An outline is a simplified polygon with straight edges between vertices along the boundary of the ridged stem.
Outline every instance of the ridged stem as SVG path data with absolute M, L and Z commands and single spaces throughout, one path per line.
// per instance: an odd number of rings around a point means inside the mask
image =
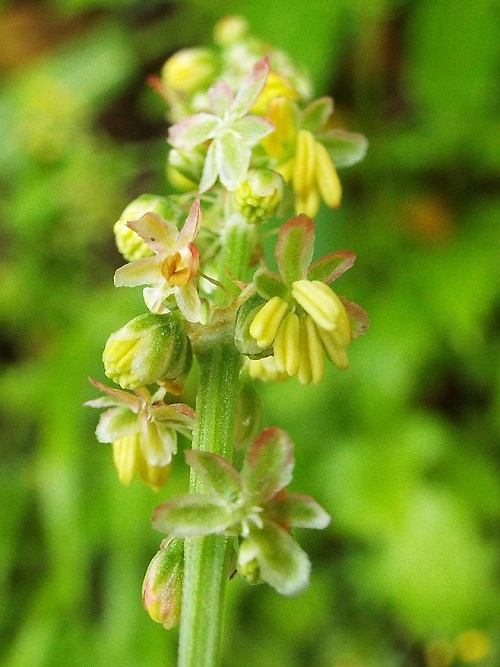
M 225 584 L 228 578 L 228 538 L 216 534 L 200 538 L 189 538 L 185 540 L 185 564 L 178 661 L 178 667 L 215 667 L 219 663 Z M 192 448 L 216 453 L 231 461 L 233 447 L 235 406 L 238 393 L 238 378 L 240 363 L 240 356 L 234 347 L 232 327 L 227 325 L 201 339 L 195 349 L 200 371 L 199 387 L 196 401 L 197 423 L 193 437 Z M 202 483 L 195 474 L 191 472 L 190 493 L 203 492 Z

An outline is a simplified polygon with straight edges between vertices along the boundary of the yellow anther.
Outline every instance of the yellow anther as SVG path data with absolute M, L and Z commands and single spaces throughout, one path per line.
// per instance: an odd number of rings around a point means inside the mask
M 305 318 L 300 318 L 300 337 L 299 341 L 300 353 L 300 362 L 297 375 L 299 382 L 303 385 L 307 385 L 311 383 L 312 375 L 310 364 L 306 325 Z
M 336 330 L 338 325 L 337 322 L 340 311 L 345 308 L 337 295 L 324 283 L 317 281 L 299 280 L 292 283 L 292 296 L 297 302 L 313 319 L 318 326 L 329 331 Z
M 349 364 L 347 354 L 347 344 L 345 344 L 345 336 L 335 331 L 327 331 L 319 327 L 318 328 L 318 333 L 321 339 L 326 353 L 328 357 L 339 369 L 343 370 L 347 369 Z
M 312 318 L 306 316 L 305 323 L 305 329 L 307 337 L 307 348 L 309 360 L 309 364 L 311 375 L 311 380 L 313 384 L 319 384 L 322 380 L 324 376 L 324 352 L 322 343 L 316 326 Z
M 332 160 L 325 147 L 320 142 L 315 142 L 316 170 L 316 179 L 322 197 L 327 205 L 333 208 L 340 206 L 342 190 L 340 180 Z
M 275 296 L 270 299 L 259 311 L 253 320 L 249 330 L 250 335 L 256 340 L 258 346 L 264 349 L 270 346 L 273 342 L 276 336 L 280 324 L 288 309 L 288 304 L 281 297 Z
M 274 356 L 277 369 L 282 372 L 286 372 L 289 376 L 293 376 L 297 374 L 300 363 L 299 330 L 299 318 L 295 313 L 289 312 L 282 321 L 277 333 L 274 344 Z
M 120 481 L 127 486 L 131 484 L 138 470 L 138 457 L 140 453 L 139 433 L 134 435 L 121 438 L 113 443 L 113 459 Z
M 296 156 L 293 175 L 293 186 L 296 193 L 300 196 L 308 193 L 314 188 L 316 155 L 315 154 L 315 140 L 311 132 L 304 130 L 298 131 Z

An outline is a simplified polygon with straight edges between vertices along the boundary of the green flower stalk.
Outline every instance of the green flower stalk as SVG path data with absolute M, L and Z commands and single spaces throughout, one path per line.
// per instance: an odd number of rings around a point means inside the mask
M 311 562 L 294 537 L 294 528 L 324 529 L 331 516 L 312 497 L 287 490 L 295 463 L 291 438 L 280 427 L 265 428 L 259 436 L 260 404 L 254 379 L 274 381 L 297 377 L 302 385 L 322 382 L 326 359 L 345 371 L 351 342 L 369 329 L 366 311 L 331 289 L 331 284 L 354 265 L 355 253 L 337 250 L 313 262 L 315 231 L 313 219 L 322 201 L 333 209 L 341 204 L 341 184 L 336 170 L 357 163 L 366 153 L 367 142 L 361 135 L 330 128 L 333 101 L 328 97 L 310 102 L 311 87 L 307 77 L 285 54 L 252 37 L 244 20 L 232 16 L 217 24 L 214 45 L 183 50 L 169 58 L 159 76 L 149 81 L 167 102 L 170 120 L 167 176 L 182 194 L 165 197 L 143 195 L 127 206 L 114 227 L 117 247 L 128 262 L 114 273 L 116 287 L 142 287 L 145 312 L 108 337 L 103 354 L 104 372 L 120 389 L 91 381 L 105 395 L 86 404 L 103 409 L 96 431 L 98 441 L 111 444 L 119 479 L 129 485 L 137 476 L 156 491 L 166 484 L 177 448 L 178 434 L 193 440 L 185 455 L 190 470 L 189 487 L 184 494 L 165 498 L 154 511 L 153 526 L 167 536 L 148 568 L 143 585 L 143 603 L 151 618 L 167 628 L 180 624 L 178 667 L 215 667 L 219 664 L 225 587 L 234 568 L 250 584 L 265 582 L 282 595 L 298 595 L 310 580 Z M 194 358 L 199 372 L 195 408 L 171 398 L 182 394 Z M 272 238 L 277 269 L 271 271 L 263 249 Z M 233 462 L 233 448 L 243 449 L 240 469 Z

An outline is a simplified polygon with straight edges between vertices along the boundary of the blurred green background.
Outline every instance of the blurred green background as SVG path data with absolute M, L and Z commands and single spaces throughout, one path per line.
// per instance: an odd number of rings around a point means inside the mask
M 302 388 L 295 382 L 264 387 L 264 422 L 288 429 L 296 444 L 297 468 L 293 487 L 314 494 L 334 517 L 327 531 L 298 535 L 314 564 L 311 587 L 298 598 L 284 599 L 265 586 L 250 587 L 237 578 L 229 583 L 223 667 L 494 667 L 500 665 L 499 496 L 500 369 L 500 233 L 499 214 L 500 130 L 498 100 L 498 4 L 492 0 L 232 0 L 35 0 L 0 4 L 0 418 L 0 665 L 8 667 L 175 666 L 176 633 L 153 623 L 140 606 L 142 576 L 162 537 L 150 528 L 151 509 L 170 492 L 182 491 L 186 476 L 179 458 L 171 484 L 158 495 L 137 481 L 126 489 L 116 479 L 109 447 L 94 440 L 97 413 L 81 406 L 96 395 L 86 376 L 104 379 L 99 355 L 109 334 L 144 309 L 139 290 L 114 290 L 111 277 L 122 261 L 114 247 L 112 225 L 130 199 L 144 192 L 164 193 L 165 108 L 144 82 L 178 48 L 209 42 L 214 21 L 228 12 L 246 16 L 255 34 L 286 50 L 310 71 L 318 93 L 335 97 L 337 124 L 369 136 L 370 150 L 364 162 L 343 173 L 344 203 L 340 210 L 319 212 L 317 253 L 349 248 L 358 254 L 357 266 L 338 282 L 338 290 L 366 307 L 372 319 L 369 335 L 352 345 L 350 369 L 344 374 L 331 367 L 322 386 Z

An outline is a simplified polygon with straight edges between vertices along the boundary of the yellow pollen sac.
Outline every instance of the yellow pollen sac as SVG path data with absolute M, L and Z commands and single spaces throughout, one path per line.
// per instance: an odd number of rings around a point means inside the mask
M 161 272 L 165 279 L 166 279 L 170 286 L 184 286 L 189 281 L 190 275 L 190 269 L 182 259 L 180 252 L 176 252 L 168 257 L 161 263 Z
M 340 180 L 334 165 L 325 147 L 320 142 L 315 142 L 316 172 L 316 179 L 321 195 L 325 202 L 329 207 L 336 208 L 340 206 L 342 190 Z
M 139 434 L 125 437 L 119 439 L 113 443 L 113 459 L 120 481 L 127 486 L 131 484 L 138 470 L 138 457 L 140 453 Z
M 292 283 L 292 296 L 297 302 L 312 318 L 318 326 L 328 331 L 336 330 L 338 325 L 337 322 L 340 312 L 344 307 L 337 295 L 324 283 L 317 281 L 299 280 Z
M 274 296 L 261 308 L 251 323 L 249 330 L 250 335 L 256 340 L 258 346 L 264 349 L 268 347 L 273 343 L 282 320 L 288 309 L 288 304 L 280 297 Z
M 248 371 L 251 378 L 267 382 L 287 380 L 289 377 L 287 373 L 279 371 L 276 365 L 275 359 L 272 355 L 261 359 L 248 359 Z
M 296 193 L 301 196 L 307 195 L 311 190 L 315 188 L 315 162 L 316 158 L 315 153 L 315 140 L 311 132 L 301 129 L 298 133 L 296 155 L 294 166 L 293 181 L 293 187 Z
M 322 380 L 324 376 L 324 349 L 316 326 L 312 318 L 306 316 L 305 323 L 305 330 L 307 334 L 307 348 L 309 360 L 309 365 L 311 373 L 311 380 L 313 384 L 319 384 Z
M 295 376 L 299 370 L 300 360 L 299 333 L 299 317 L 294 313 L 288 312 L 281 323 L 276 336 L 273 347 L 276 366 L 279 371 L 285 372 L 290 376 Z
M 343 370 L 347 369 L 349 364 L 347 354 L 347 348 L 350 341 L 346 342 L 346 336 L 344 332 L 341 333 L 337 331 L 327 331 L 318 327 L 318 332 L 324 347 L 327 356 L 339 369 Z
M 299 347 L 300 361 L 297 375 L 299 382 L 303 385 L 307 385 L 311 384 L 312 376 L 310 364 L 306 325 L 304 318 L 300 318 L 300 330 Z

